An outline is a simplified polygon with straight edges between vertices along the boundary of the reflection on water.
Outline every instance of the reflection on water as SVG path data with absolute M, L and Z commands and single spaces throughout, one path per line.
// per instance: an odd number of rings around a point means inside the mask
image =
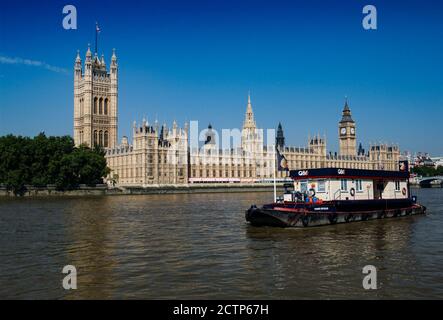
M 27 199 L 0 199 L 0 298 L 55 298 L 59 299 L 126 298 L 152 299 L 157 298 L 259 298 L 288 299 L 319 298 L 443 298 L 443 196 L 443 189 L 417 190 L 419 198 L 428 208 L 428 216 L 366 222 L 306 229 L 261 228 L 249 226 L 244 219 L 244 210 L 253 203 L 260 204 L 272 200 L 272 193 L 197 194 Z M 370 263 L 378 268 L 378 290 L 367 291 L 362 288 L 362 268 Z M 70 291 L 62 289 L 62 267 L 68 264 L 76 265 L 78 274 L 78 289 Z
M 77 271 L 79 275 L 78 282 L 82 283 L 83 290 L 79 290 L 74 296 L 81 299 L 106 297 L 113 294 L 112 286 L 101 286 L 100 284 L 112 279 L 113 273 L 116 263 L 113 257 L 113 247 L 107 245 L 112 239 L 111 225 L 112 223 L 110 215 L 93 214 L 103 211 L 109 212 L 109 201 L 103 201 L 92 202 L 87 201 L 74 201 L 66 211 L 67 222 L 70 226 L 67 236 L 69 240 L 65 248 L 68 262 L 77 267 Z

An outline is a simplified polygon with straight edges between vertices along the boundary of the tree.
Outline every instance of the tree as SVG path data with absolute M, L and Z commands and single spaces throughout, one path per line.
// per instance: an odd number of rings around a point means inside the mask
M 415 166 L 411 171 L 417 175 L 426 177 L 443 175 L 443 167 L 441 166 L 436 167 L 438 168 L 430 167 L 426 167 L 422 166 L 422 167 Z
M 0 137 L 0 184 L 5 185 L 8 190 L 12 190 L 17 195 L 22 195 L 26 190 L 26 185 L 41 186 L 45 186 L 49 184 L 54 184 L 61 190 L 76 188 L 80 184 L 94 185 L 103 182 L 103 178 L 107 176 L 110 171 L 106 164 L 105 154 L 102 148 L 97 148 L 91 149 L 85 146 L 75 147 L 72 138 L 68 136 L 56 137 L 46 137 L 45 133 L 41 133 L 33 138 L 9 135 Z
M 65 189 L 70 189 L 78 187 L 79 184 L 95 185 L 103 182 L 103 178 L 109 174 L 110 170 L 106 165 L 106 160 L 103 155 L 103 153 L 96 149 L 92 150 L 85 146 L 81 146 L 75 149 L 72 153 L 64 155 L 61 161 L 61 165 L 59 175 L 56 183 L 58 188 Z

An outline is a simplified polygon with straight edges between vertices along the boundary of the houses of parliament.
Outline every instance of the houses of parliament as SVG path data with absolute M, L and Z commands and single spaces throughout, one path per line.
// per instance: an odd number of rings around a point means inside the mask
M 215 141 L 214 129 L 209 125 L 205 132 L 205 139 L 201 147 L 193 147 L 190 143 L 189 127 L 187 123 L 180 128 L 175 121 L 170 128 L 165 123 L 160 125 L 157 120 L 150 124 L 145 118 L 141 123 L 134 122 L 132 128 L 132 142 L 125 135 L 118 144 L 118 66 L 116 54 L 114 50 L 108 68 L 103 55 L 99 58 L 96 52 L 94 55 L 88 47 L 83 65 L 79 51 L 75 60 L 74 71 L 74 141 L 77 146 L 83 144 L 90 146 L 100 145 L 105 149 L 108 167 L 112 169 L 107 182 L 120 186 L 145 187 L 151 185 L 167 184 L 210 183 L 250 183 L 263 182 L 273 178 L 275 167 L 275 153 L 274 144 L 265 147 L 262 130 L 258 128 L 255 120 L 250 94 L 248 96 L 239 145 L 234 148 L 220 149 Z M 309 138 L 306 148 L 286 146 L 282 125 L 278 125 L 275 142 L 280 153 L 286 158 L 289 169 L 305 169 L 325 167 L 397 170 L 400 152 L 398 146 L 385 144 L 371 145 L 367 153 L 360 145 L 357 149 L 357 128 L 347 101 L 342 110 L 341 118 L 338 123 L 339 153 L 327 152 L 326 138 L 318 135 Z M 277 177 L 284 178 L 287 173 L 281 170 Z

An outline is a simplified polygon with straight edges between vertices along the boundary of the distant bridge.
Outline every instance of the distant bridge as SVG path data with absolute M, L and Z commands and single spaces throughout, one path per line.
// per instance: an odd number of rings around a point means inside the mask
M 423 177 L 417 178 L 417 180 L 421 187 L 422 186 L 430 186 L 432 181 L 437 181 L 441 184 L 439 185 L 443 185 L 443 176 L 434 176 L 432 177 Z

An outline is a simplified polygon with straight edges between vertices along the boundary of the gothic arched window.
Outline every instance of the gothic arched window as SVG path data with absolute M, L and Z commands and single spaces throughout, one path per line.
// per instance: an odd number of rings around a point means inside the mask
M 104 147 L 108 147 L 108 131 L 105 131 L 104 134 Z
M 98 98 L 96 97 L 94 98 L 94 102 L 93 113 L 96 114 L 97 114 L 97 110 L 98 106 L 97 103 L 98 105 Z
M 107 97 L 104 101 L 104 114 L 107 115 L 108 113 L 108 101 Z
M 99 114 L 103 114 L 103 98 L 100 98 L 99 103 Z
M 98 143 L 98 133 L 96 129 L 94 132 L 94 145 L 95 147 Z
M 101 129 L 99 132 L 99 145 L 102 146 L 103 146 L 103 132 Z

